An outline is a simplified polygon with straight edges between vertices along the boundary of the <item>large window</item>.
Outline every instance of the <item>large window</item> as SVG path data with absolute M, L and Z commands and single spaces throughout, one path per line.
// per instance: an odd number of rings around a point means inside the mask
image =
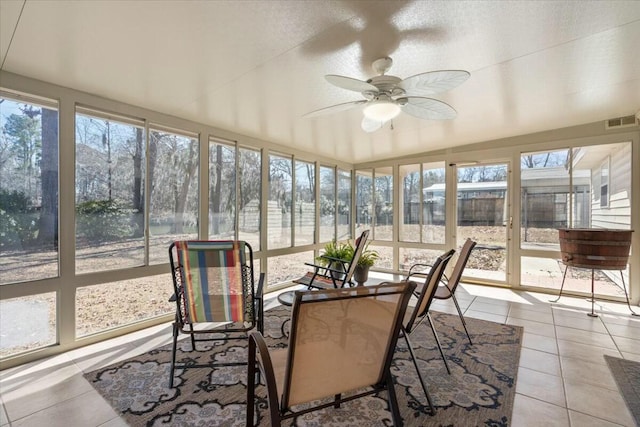
M 338 169 L 338 184 L 337 207 L 337 219 L 338 223 L 337 227 L 338 233 L 337 240 L 343 240 L 351 237 L 351 173 L 352 172 Z
M 400 241 L 409 242 L 418 242 L 440 244 L 444 244 L 445 240 L 445 170 L 443 162 L 421 164 L 413 164 L 400 166 L 400 176 L 403 185 L 400 197 L 402 208 L 402 213 L 400 217 Z
M 0 300 L 0 358 L 58 343 L 57 342 L 56 324 L 57 326 L 56 311 L 57 300 L 55 291 L 42 294 Z
M 140 278 L 78 288 L 76 292 L 76 338 L 100 332 L 166 314 L 172 314 L 175 310 L 175 302 L 170 302 L 167 297 L 173 294 L 172 278 L 169 273 L 163 275 L 143 277 Z
M 19 102 L 2 93 L 0 100 L 0 285 L 4 284 L 49 278 L 58 276 L 58 113 L 55 103 L 42 100 L 27 102 L 26 98 Z
M 375 180 L 374 181 L 375 194 L 374 203 L 374 239 L 377 240 L 391 241 L 393 228 L 393 176 L 391 167 L 385 167 L 383 168 L 376 168 L 374 171 Z
M 252 247 L 254 251 L 260 251 L 260 241 L 261 219 L 260 208 L 262 199 L 261 195 L 262 191 L 261 164 L 261 151 L 247 148 L 238 148 L 238 175 L 240 180 L 238 188 L 237 202 L 238 218 L 238 238 L 248 242 Z
M 298 246 L 314 243 L 315 225 L 315 166 L 313 163 L 297 160 L 295 162 L 295 210 L 294 214 L 295 218 L 295 245 Z
M 632 186 L 631 179 L 631 143 L 617 143 L 543 152 L 521 153 L 521 247 L 527 255 L 520 258 L 521 272 L 520 282 L 524 285 L 556 289 L 560 288 L 565 269 L 557 254 L 560 249 L 558 228 L 598 228 L 631 229 Z M 610 296 L 624 296 L 620 274 L 616 271 L 599 270 L 595 269 L 595 289 L 597 293 Z M 566 276 L 564 290 L 590 293 L 591 270 L 570 267 Z M 628 285 L 628 271 L 622 271 Z
M 144 134 L 142 123 L 131 118 L 118 117 L 78 108 L 76 118 L 76 273 L 85 273 L 144 265 L 144 210 L 142 173 L 144 164 Z
M 199 161 L 197 136 L 152 128 L 150 132 L 149 155 L 150 207 L 149 211 L 150 229 L 149 255 L 151 264 L 166 263 L 168 260 L 167 249 L 170 243 L 175 240 L 192 239 L 198 237 L 198 169 Z
M 589 194 L 588 185 L 588 177 L 575 176 L 571 180 L 569 171 L 570 149 L 553 151 L 525 153 L 521 155 L 521 226 L 520 231 L 522 248 L 559 250 L 557 228 L 567 227 L 569 223 L 569 206 L 572 192 L 581 198 Z M 585 200 L 581 200 L 579 204 L 584 213 Z M 572 191 L 572 184 L 575 191 Z
M 372 228 L 373 192 L 373 170 L 357 170 L 355 176 L 355 181 L 356 189 L 355 193 L 356 201 L 355 234 L 360 235 L 362 231 Z M 372 235 L 369 239 L 373 239 Z
M 267 218 L 268 220 L 267 228 L 269 249 L 285 248 L 291 246 L 291 227 L 292 217 L 291 213 L 292 203 L 292 158 L 274 154 L 269 154 L 269 194 Z
M 320 242 L 325 242 L 333 240 L 335 238 L 336 230 L 335 226 L 336 224 L 336 204 L 335 169 L 330 167 L 320 166 Z
M 236 199 L 236 151 L 235 147 L 218 141 L 210 141 L 209 148 L 209 237 L 212 239 L 235 239 L 236 223 L 235 225 Z

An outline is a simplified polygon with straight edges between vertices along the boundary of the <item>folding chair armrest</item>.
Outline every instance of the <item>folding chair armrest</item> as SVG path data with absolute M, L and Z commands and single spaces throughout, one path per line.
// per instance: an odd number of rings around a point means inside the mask
M 253 370 L 257 364 L 260 370 L 263 375 L 267 390 L 267 396 L 271 420 L 277 420 L 280 418 L 279 413 L 279 405 L 275 374 L 273 365 L 267 345 L 262 334 L 256 331 L 251 331 L 248 338 L 249 342 L 248 355 L 248 379 L 247 383 L 249 388 L 254 382 L 255 376 Z M 253 419 L 247 421 L 247 425 L 253 425 Z M 247 405 L 254 405 L 254 402 L 248 400 Z M 258 352 L 261 357 L 256 357 Z M 255 395 L 253 391 L 250 395 Z
M 325 255 L 320 255 L 321 258 L 329 260 L 329 261 L 340 262 L 344 264 L 347 264 L 349 261 L 339 258 L 329 256 Z
M 257 328 L 260 333 L 263 333 L 264 329 L 264 302 L 263 293 L 265 277 L 265 273 L 261 272 L 259 277 L 257 289 L 254 295 L 254 310 L 257 322 Z
M 344 273 L 345 273 L 345 271 L 332 268 L 328 266 L 323 266 L 315 264 L 309 263 L 305 263 L 305 265 L 312 267 L 313 267 L 316 269 L 316 273 L 319 269 L 323 269 L 329 272 Z
M 303 264 L 311 267 L 313 267 L 317 270 L 321 268 L 326 268 L 325 266 L 317 265 L 318 264 L 308 263 L 306 262 Z
M 259 276 L 258 285 L 255 294 L 255 298 L 258 299 L 262 300 L 263 299 L 263 295 L 264 283 L 266 275 L 263 271 Z
M 407 275 L 407 278 L 404 280 L 410 280 L 408 279 L 412 276 L 418 275 L 427 276 L 429 273 L 429 271 L 424 271 L 412 272 L 415 266 L 416 267 L 425 267 L 429 269 L 433 267 L 433 265 L 429 264 L 420 263 L 416 263 L 411 266 Z M 448 282 L 449 280 L 445 273 L 443 273 L 442 278 L 445 279 L 440 281 L 442 282 Z

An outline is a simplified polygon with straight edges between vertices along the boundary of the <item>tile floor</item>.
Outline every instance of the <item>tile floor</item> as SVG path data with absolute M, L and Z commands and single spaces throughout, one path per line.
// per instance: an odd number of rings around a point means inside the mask
M 596 308 L 601 315 L 597 319 L 586 316 L 591 304 L 583 299 L 564 297 L 556 304 L 549 304 L 549 295 L 462 284 L 456 293 L 466 316 L 524 326 L 524 338 L 516 389 L 512 426 L 522 427 L 533 426 L 624 426 L 633 427 L 634 423 L 603 358 L 604 354 L 640 361 L 640 317 L 631 317 L 625 304 L 597 303 Z M 0 372 L 0 426 L 118 427 L 126 425 L 83 377 L 82 373 L 134 356 L 170 341 L 170 326 L 165 324 L 35 362 Z M 456 313 L 452 301 L 436 301 L 433 306 L 435 310 Z M 273 297 L 267 302 L 267 308 L 277 304 Z

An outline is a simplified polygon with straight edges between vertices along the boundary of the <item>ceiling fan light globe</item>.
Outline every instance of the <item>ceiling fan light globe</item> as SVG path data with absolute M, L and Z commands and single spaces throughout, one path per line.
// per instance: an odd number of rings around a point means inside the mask
M 383 100 L 384 101 L 376 101 L 372 102 L 364 108 L 363 113 L 367 118 L 381 122 L 386 122 L 396 117 L 401 112 L 400 106 L 395 103 L 395 102 Z

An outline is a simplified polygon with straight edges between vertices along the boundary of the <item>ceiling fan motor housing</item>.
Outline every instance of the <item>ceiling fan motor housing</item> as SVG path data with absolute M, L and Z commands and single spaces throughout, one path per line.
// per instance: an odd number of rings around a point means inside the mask
M 394 89 L 398 88 L 398 84 L 403 80 L 395 76 L 387 75 L 381 75 L 370 78 L 367 82 L 377 87 L 380 92 L 386 92 L 395 95 L 395 93 L 391 93 L 395 90 Z

